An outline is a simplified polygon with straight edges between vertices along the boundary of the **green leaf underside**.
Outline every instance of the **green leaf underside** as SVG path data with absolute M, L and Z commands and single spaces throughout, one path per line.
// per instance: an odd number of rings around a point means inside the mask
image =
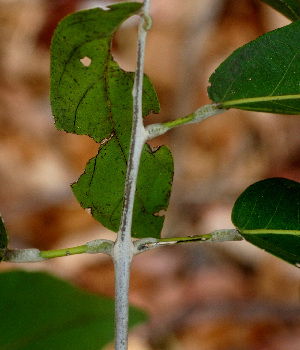
M 0 310 L 1 314 L 0 323 L 1 334 L 0 339 L 0 350 L 11 350 L 15 349 L 22 350 L 74 350 L 97 350 L 104 347 L 107 343 L 113 340 L 114 332 L 114 301 L 84 292 L 73 286 L 63 281 L 43 273 L 31 273 L 19 271 L 0 273 Z M 130 326 L 145 320 L 145 314 L 131 307 L 130 314 Z
M 232 222 L 238 229 L 243 237 L 248 241 L 274 255 L 292 264 L 298 264 L 300 261 L 300 184 L 294 181 L 282 178 L 272 178 L 260 181 L 250 186 L 240 195 L 235 204 L 232 211 Z
M 269 5 L 282 14 L 288 18 L 293 21 L 296 21 L 300 19 L 300 1 L 298 0 L 260 0 L 263 2 Z
M 4 257 L 8 244 L 8 240 L 9 242 L 7 231 L 3 220 L 1 216 L 0 217 L 0 263 L 4 258 Z
M 300 20 L 289 25 L 265 34 L 251 42 L 238 49 L 221 64 L 211 76 L 209 81 L 211 85 L 208 89 L 209 96 L 214 102 L 219 103 L 220 108 L 235 108 L 254 111 L 285 114 L 300 114 Z
M 51 102 L 57 128 L 69 132 L 88 135 L 100 144 L 98 155 L 89 161 L 84 173 L 72 187 L 74 193 L 83 208 L 91 208 L 93 217 L 110 229 L 117 232 L 120 221 L 132 125 L 132 93 L 134 73 L 123 71 L 113 59 L 111 53 L 111 39 L 118 26 L 127 18 L 140 9 L 142 3 L 122 3 L 110 6 L 110 10 L 93 9 L 76 13 L 65 18 L 59 25 L 54 35 L 51 48 Z M 171 153 L 165 146 L 154 152 L 145 145 L 142 155 L 142 161 L 139 171 L 137 192 L 133 218 L 132 234 L 136 237 L 152 236 L 159 237 L 165 217 L 160 217 L 156 213 L 167 208 L 170 194 L 173 175 L 173 159 Z M 151 112 L 158 113 L 160 108 L 156 93 L 149 79 L 144 75 L 143 94 L 143 117 Z M 80 60 L 88 56 L 91 60 L 90 65 L 84 66 Z

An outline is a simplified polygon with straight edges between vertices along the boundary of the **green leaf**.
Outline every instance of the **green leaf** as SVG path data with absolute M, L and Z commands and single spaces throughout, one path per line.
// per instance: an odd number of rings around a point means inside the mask
M 72 185 L 73 192 L 84 208 L 91 208 L 93 217 L 99 221 L 106 227 L 113 231 L 117 231 L 119 226 L 122 208 L 125 179 L 126 164 L 119 149 L 116 144 L 117 140 L 111 140 L 110 143 L 100 148 L 98 155 L 90 160 L 83 175 L 79 178 L 78 182 Z M 173 172 L 173 161 L 172 156 L 168 148 L 163 146 L 154 151 L 147 145 L 145 145 L 142 153 L 136 192 L 135 199 L 132 230 L 133 237 L 159 237 L 161 229 L 163 225 L 164 217 L 159 212 L 167 209 L 170 195 Z M 114 148 L 110 151 L 109 146 Z
M 138 12 L 142 4 L 134 3 L 124 3 L 110 6 L 108 11 L 97 8 L 90 10 L 73 13 L 62 20 L 57 27 L 53 36 L 51 47 L 51 77 L 50 96 L 52 111 L 55 118 L 56 127 L 61 130 L 82 135 L 88 135 L 99 143 L 111 137 L 112 132 L 116 133 L 115 137 L 124 138 L 124 128 L 127 134 L 129 128 L 131 132 L 131 122 L 130 118 L 132 107 L 132 98 L 127 99 L 131 91 L 134 77 L 133 73 L 127 73 L 120 69 L 117 63 L 113 61 L 111 53 L 111 40 L 114 33 L 122 22 L 132 15 Z M 145 113 L 149 113 L 152 108 L 158 111 L 159 107 L 153 87 L 150 93 L 150 98 L 155 100 L 154 106 L 149 105 Z M 83 58 L 91 60 L 89 65 L 84 64 Z
M 300 1 L 298 0 L 260 0 L 263 2 L 269 5 L 282 14 L 288 18 L 293 21 L 296 21 L 300 19 Z
M 286 261 L 299 267 L 300 259 L 300 183 L 290 180 L 282 178 L 270 178 L 258 182 L 251 185 L 239 196 L 233 208 L 232 215 L 232 221 L 239 231 L 242 236 L 248 241 L 274 255 Z
M 51 105 L 57 128 L 69 132 L 88 135 L 100 144 L 98 155 L 89 161 L 84 173 L 72 187 L 74 193 L 83 208 L 90 208 L 94 218 L 113 231 L 118 231 L 120 221 L 132 126 L 133 103 L 132 92 L 134 77 L 133 73 L 123 71 L 113 59 L 111 52 L 111 39 L 118 26 L 128 17 L 138 12 L 142 3 L 120 3 L 109 7 L 109 10 L 94 9 L 73 14 L 61 21 L 54 34 L 51 49 Z M 149 146 L 145 146 L 142 155 L 142 161 L 140 166 L 133 219 L 132 234 L 136 237 L 159 237 L 165 217 L 156 214 L 167 208 L 169 200 L 173 175 L 173 158 L 168 148 L 162 147 L 155 151 L 151 150 Z M 143 117 L 151 112 L 158 113 L 160 108 L 156 93 L 149 79 L 145 75 L 143 87 Z M 91 60 L 87 66 L 82 63 L 82 59 L 87 57 Z
M 19 271 L 0 273 L 0 311 L 1 315 L 0 322 L 0 350 L 54 350 L 96 350 L 101 349 L 104 345 L 113 340 L 114 334 L 114 301 L 84 292 L 63 281 L 43 273 L 31 273 Z M 142 312 L 132 308 L 130 312 L 130 325 L 146 320 Z
M 4 259 L 5 253 L 7 249 L 9 238 L 8 240 L 8 236 L 6 228 L 3 220 L 1 216 L 0 217 L 0 262 Z
M 258 111 L 285 114 L 300 114 L 300 20 L 289 25 L 266 34 L 238 49 L 217 68 L 210 78 L 211 85 L 208 89 L 209 97 L 215 102 L 219 103 L 220 108 L 236 108 L 254 111 Z

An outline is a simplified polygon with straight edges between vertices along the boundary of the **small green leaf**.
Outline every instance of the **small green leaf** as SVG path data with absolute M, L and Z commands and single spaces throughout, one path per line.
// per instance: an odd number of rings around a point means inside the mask
M 0 262 L 4 259 L 5 253 L 7 249 L 9 238 L 8 240 L 8 236 L 4 222 L 1 216 L 0 217 Z
M 209 97 L 215 102 L 219 103 L 220 108 L 236 108 L 254 111 L 258 111 L 285 114 L 300 114 L 300 20 L 289 25 L 266 34 L 238 49 L 217 68 L 210 78 L 211 85 L 208 89 Z
M 118 26 L 128 17 L 138 12 L 142 3 L 120 3 L 109 7 L 109 10 L 94 9 L 73 14 L 62 20 L 55 31 L 51 47 L 51 105 L 57 128 L 69 132 L 88 135 L 100 144 L 98 155 L 88 162 L 84 173 L 72 187 L 73 192 L 83 208 L 90 208 L 94 218 L 113 231 L 117 232 L 120 222 L 132 127 L 133 101 L 132 94 L 134 73 L 126 72 L 120 68 L 111 55 L 111 39 Z M 173 174 L 173 159 L 168 147 L 161 147 L 154 152 L 147 144 L 143 150 L 139 172 L 133 217 L 132 234 L 136 237 L 159 237 L 165 216 L 157 214 L 161 211 L 167 209 L 170 197 Z M 143 92 L 143 117 L 151 112 L 158 113 L 160 108 L 156 93 L 148 77 L 144 75 Z M 83 65 L 84 58 L 88 61 Z
M 89 135 L 98 143 L 110 138 L 114 131 L 114 137 L 121 139 L 121 145 L 124 141 L 124 133 L 131 131 L 131 120 L 132 98 L 127 99 L 132 90 L 134 75 L 120 69 L 111 54 L 111 40 L 115 31 L 130 16 L 138 12 L 142 3 L 123 3 L 110 6 L 106 11 L 98 8 L 74 13 L 64 18 L 57 27 L 52 38 L 51 51 L 51 73 L 50 96 L 52 111 L 55 118 L 56 128 L 80 135 Z M 156 94 L 151 85 L 150 98 L 156 102 L 155 106 L 147 105 L 146 115 L 152 109 L 159 110 Z M 88 62 L 84 63 L 85 58 Z
M 126 169 L 123 157 L 117 146 L 115 140 L 111 140 L 109 143 L 101 147 L 97 156 L 91 159 L 87 165 L 84 174 L 79 178 L 78 182 L 72 185 L 72 189 L 76 197 L 81 204 L 83 208 L 90 208 L 92 212 L 93 217 L 99 221 L 106 227 L 114 232 L 118 231 L 122 208 Z M 139 238 L 146 237 L 159 237 L 162 227 L 164 219 L 163 215 L 159 215 L 160 210 L 166 210 L 168 205 L 171 189 L 173 174 L 173 159 L 168 147 L 163 146 L 154 151 L 147 145 L 145 145 L 142 153 L 136 192 L 135 199 L 132 229 L 132 235 Z M 115 147 L 114 150 L 110 152 L 110 147 Z
M 43 273 L 31 273 L 19 271 L 0 273 L 0 328 L 1 332 L 0 341 L 0 350 L 10 350 L 14 349 L 23 350 L 97 350 L 102 348 L 109 342 L 113 340 L 114 334 L 114 301 L 85 292 L 63 281 Z M 130 326 L 145 320 L 145 314 L 131 307 L 130 314 Z
M 300 183 L 290 180 L 282 178 L 270 178 L 255 183 L 247 188 L 238 198 L 232 210 L 232 221 L 239 231 L 242 236 L 248 241 L 274 255 L 290 263 L 298 266 L 300 262 Z
M 281 13 L 288 18 L 293 21 L 296 21 L 300 19 L 300 1 L 298 0 L 260 0 L 263 2 L 269 5 L 279 12 Z

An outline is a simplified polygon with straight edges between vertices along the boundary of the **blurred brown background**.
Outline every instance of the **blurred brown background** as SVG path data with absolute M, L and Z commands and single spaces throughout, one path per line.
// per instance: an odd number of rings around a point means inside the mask
M 98 145 L 87 137 L 68 134 L 56 130 L 49 105 L 49 50 L 52 33 L 59 20 L 66 15 L 79 9 L 108 4 L 112 1 L 56 0 L 0 0 L 0 210 L 8 229 L 11 248 L 23 248 L 36 247 L 43 250 L 79 245 L 89 240 L 103 237 L 113 239 L 116 235 L 107 231 L 79 206 L 69 186 L 83 172 L 86 162 L 97 153 Z M 130 299 L 132 303 L 148 310 L 151 322 L 132 331 L 130 349 L 179 350 L 300 350 L 300 271 L 243 241 L 222 244 L 191 244 L 159 249 L 138 256 L 133 260 Z M 196 125 L 178 128 L 151 142 L 152 146 L 166 144 L 171 148 L 175 161 L 175 174 L 172 197 L 163 232 L 166 237 L 207 233 L 216 229 L 233 227 L 230 220 L 231 209 L 236 198 L 251 183 L 267 177 L 280 176 L 300 181 L 300 118 L 296 116 L 284 116 L 231 110 Z M 156 89 L 161 103 L 160 116 L 149 116 L 147 122 L 167 121 L 188 114 L 197 108 L 210 102 L 206 92 L 209 77 L 220 63 L 235 49 L 264 33 L 290 23 L 285 18 L 258 0 L 152 0 L 153 27 L 148 36 L 145 69 Z M 59 258 L 44 263 L 18 265 L 1 263 L 0 270 L 20 268 L 46 270 L 65 278 L 88 290 L 110 296 L 114 293 L 113 263 L 105 255 Z M 138 18 L 134 17 L 124 24 L 114 38 L 113 51 L 116 59 L 124 69 L 134 70 Z

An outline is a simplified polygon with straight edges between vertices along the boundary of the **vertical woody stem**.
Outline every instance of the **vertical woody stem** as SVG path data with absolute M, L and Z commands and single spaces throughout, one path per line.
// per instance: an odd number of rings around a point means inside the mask
M 124 193 L 123 207 L 120 226 L 117 239 L 115 243 L 113 254 L 115 269 L 115 350 L 126 350 L 128 347 L 128 335 L 129 301 L 128 303 L 129 291 L 130 266 L 134 251 L 134 246 L 131 239 L 131 234 L 134 200 L 136 189 L 137 178 L 141 154 L 147 135 L 143 125 L 142 112 L 142 100 L 144 61 L 145 45 L 147 33 L 151 25 L 151 20 L 148 13 L 150 0 L 145 0 L 139 26 L 137 57 L 136 71 L 134 85 L 132 93 L 133 95 L 133 119 L 131 139 Z

